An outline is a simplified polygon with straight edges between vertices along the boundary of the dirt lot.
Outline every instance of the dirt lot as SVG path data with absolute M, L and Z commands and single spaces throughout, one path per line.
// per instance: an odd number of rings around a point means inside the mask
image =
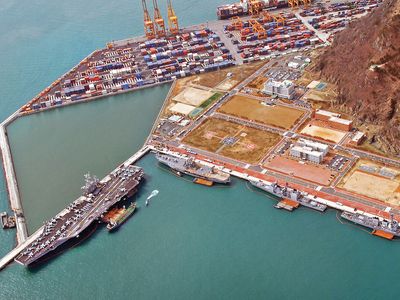
M 224 104 L 219 110 L 220 112 L 250 120 L 285 129 L 290 129 L 303 114 L 302 111 L 295 109 L 277 105 L 273 106 L 267 106 L 260 104 L 259 100 L 254 99 L 242 96 L 234 96 L 231 100 Z
M 271 160 L 264 165 L 266 168 L 274 170 L 283 173 L 291 175 L 295 177 L 307 180 L 315 183 L 321 185 L 329 186 L 334 177 L 335 174 L 328 169 L 324 167 L 319 165 L 315 165 L 308 163 L 303 164 L 296 160 L 284 157 L 276 156 Z
M 187 87 L 172 99 L 175 101 L 180 102 L 186 104 L 192 105 L 196 107 L 200 105 L 214 94 L 213 92 L 208 91 L 191 87 Z
M 399 176 L 400 170 L 393 167 L 389 167 L 364 159 L 360 159 L 357 163 L 347 175 L 343 178 L 338 187 L 342 188 L 349 191 L 389 203 L 393 205 L 400 206 L 400 178 Z M 377 173 L 372 173 L 361 170 L 359 166 L 366 166 L 366 165 L 378 170 L 383 168 L 398 176 L 393 179 L 381 176 Z
M 252 74 L 264 64 L 265 64 L 265 61 L 262 62 L 260 62 L 249 64 L 244 64 L 240 66 L 236 66 L 224 69 L 217 71 L 211 72 L 197 76 L 193 81 L 193 83 L 212 88 L 216 86 L 226 79 L 228 72 L 233 74 L 230 80 L 236 82 L 235 85 L 239 83 L 248 77 Z
M 280 135 L 255 129 L 240 125 L 230 122 L 213 118 L 209 118 L 203 122 L 200 126 L 190 133 L 182 142 L 191 146 L 211 152 L 217 153 L 224 156 L 252 164 L 256 164 L 265 156 L 266 152 L 280 140 Z M 234 140 L 230 143 L 225 142 L 228 137 Z
M 331 141 L 337 143 L 346 135 L 346 133 L 328 128 L 322 127 L 320 127 L 315 125 L 307 124 L 301 131 L 301 133 L 307 135 L 325 140 Z
M 355 192 L 369 197 L 377 199 L 397 205 L 399 205 L 400 199 L 400 194 L 398 191 L 399 183 L 393 180 L 370 174 L 358 171 L 355 171 L 348 179 L 343 186 L 343 188 L 349 191 Z

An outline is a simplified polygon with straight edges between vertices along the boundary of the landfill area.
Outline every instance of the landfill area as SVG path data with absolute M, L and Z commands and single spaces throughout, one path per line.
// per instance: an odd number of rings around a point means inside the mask
M 346 132 L 344 132 L 329 128 L 316 125 L 311 122 L 308 125 L 303 128 L 300 132 L 305 135 L 312 137 L 317 138 L 324 140 L 333 142 L 338 143 L 346 136 Z
M 363 159 L 358 161 L 343 179 L 338 186 L 339 188 L 358 194 L 383 201 L 395 205 L 400 205 L 400 169 L 392 167 L 388 167 L 382 164 Z
M 273 104 L 267 105 L 263 102 L 250 96 L 245 96 L 239 95 L 232 98 L 222 106 L 218 111 L 226 114 L 240 117 L 249 120 L 251 120 L 272 126 L 285 129 L 289 129 L 303 116 L 304 112 L 294 108 Z
M 183 143 L 193 147 L 220 154 L 239 161 L 244 161 L 253 164 L 259 162 L 270 148 L 276 145 L 280 138 L 278 134 L 253 128 L 229 121 L 215 118 L 208 118 L 195 130 L 190 133 L 183 139 Z

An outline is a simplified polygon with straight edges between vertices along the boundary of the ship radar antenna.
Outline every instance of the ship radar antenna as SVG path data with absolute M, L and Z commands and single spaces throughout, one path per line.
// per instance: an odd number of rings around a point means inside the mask
M 96 188 L 98 183 L 99 183 L 99 179 L 95 176 L 92 176 L 89 172 L 84 175 L 85 181 L 85 185 L 81 187 L 81 189 L 84 193 L 88 194 L 93 192 Z

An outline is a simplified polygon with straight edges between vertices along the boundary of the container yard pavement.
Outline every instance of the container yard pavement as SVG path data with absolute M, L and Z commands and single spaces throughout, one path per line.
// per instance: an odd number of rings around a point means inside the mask
M 262 105 L 259 100 L 243 96 L 234 96 L 218 110 L 219 112 L 251 120 L 284 129 L 290 129 L 302 116 L 304 112 L 296 109 L 278 105 L 268 106 Z

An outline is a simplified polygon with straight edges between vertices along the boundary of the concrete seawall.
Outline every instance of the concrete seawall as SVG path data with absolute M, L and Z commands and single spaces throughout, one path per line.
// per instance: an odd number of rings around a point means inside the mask
M 19 192 L 17 179 L 16 176 L 11 151 L 7 134 L 7 126 L 12 122 L 18 118 L 19 111 L 17 111 L 3 122 L 0 125 L 0 148 L 2 155 L 4 173 L 9 197 L 10 207 L 14 214 L 16 220 L 17 238 L 17 243 L 18 245 L 24 242 L 28 238 L 28 233 Z

